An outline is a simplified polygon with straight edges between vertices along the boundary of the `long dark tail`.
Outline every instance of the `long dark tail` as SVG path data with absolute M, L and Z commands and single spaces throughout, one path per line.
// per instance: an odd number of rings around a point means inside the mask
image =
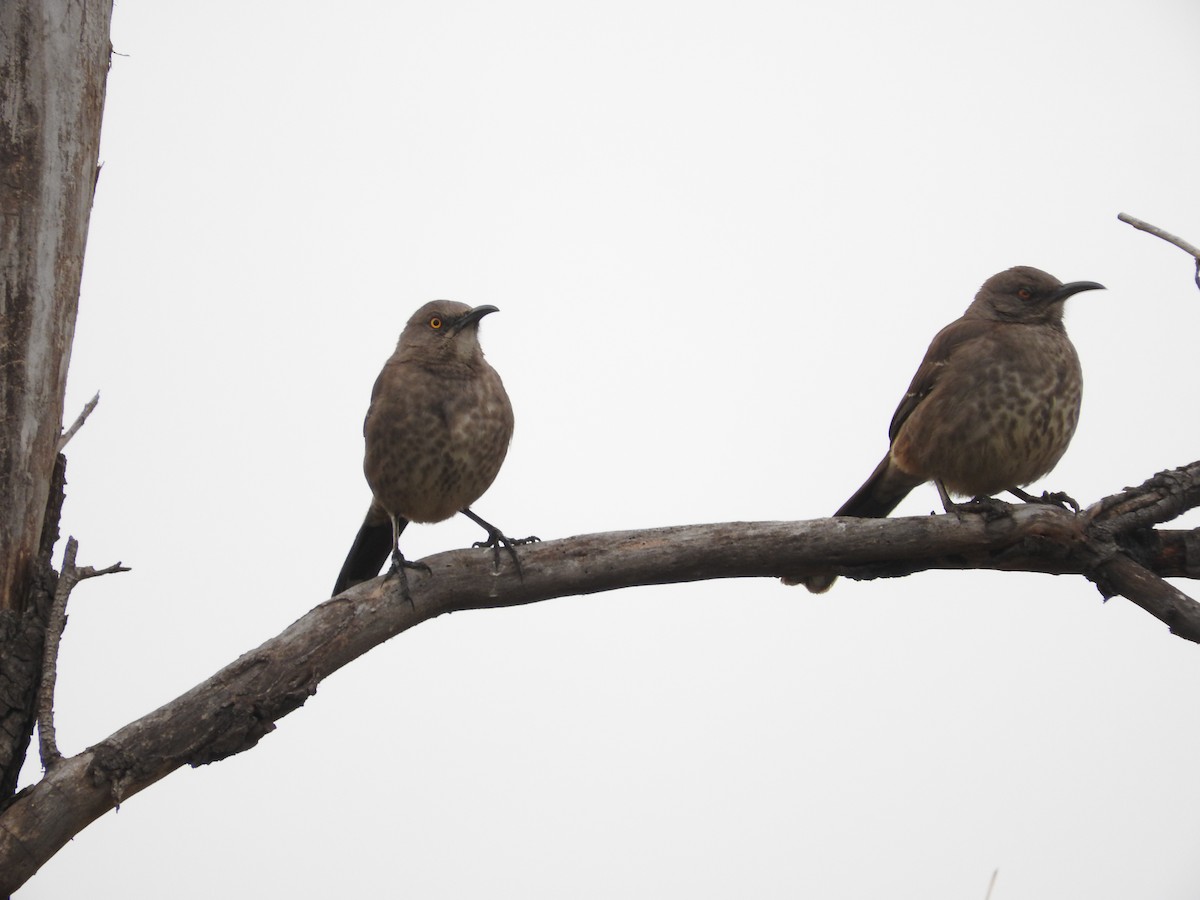
M 838 510 L 834 515 L 864 518 L 879 518 L 888 516 L 909 493 L 924 481 L 902 472 L 892 461 L 890 455 L 885 456 L 864 484 Z
M 889 515 L 908 494 L 923 481 L 905 473 L 891 462 L 890 452 L 879 464 L 867 480 L 833 515 L 864 518 L 880 518 Z M 822 593 L 828 590 L 836 580 L 836 576 L 826 575 L 814 575 L 803 577 L 783 577 L 783 583 L 789 585 L 804 584 L 812 593 Z
M 333 590 L 334 596 L 354 585 L 377 576 L 394 548 L 393 525 L 390 516 L 379 506 L 372 504 L 358 532 L 340 571 Z M 402 530 L 407 521 L 401 518 L 398 529 Z

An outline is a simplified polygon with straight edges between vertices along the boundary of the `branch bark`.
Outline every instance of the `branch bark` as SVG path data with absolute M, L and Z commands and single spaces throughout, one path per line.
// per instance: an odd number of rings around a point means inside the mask
M 19 774 L 28 748 L 36 715 L 37 688 L 42 678 L 45 636 L 53 599 L 57 589 L 58 575 L 52 565 L 52 555 L 59 536 L 58 528 L 64 497 L 66 458 L 59 453 L 54 472 L 29 599 L 20 615 L 0 613 L 0 809 L 16 790 Z
M 1125 549 L 1155 546 L 1155 540 L 1133 540 L 1133 532 L 1200 501 L 1199 461 L 1105 499 L 1078 514 L 1040 503 L 1014 505 L 1005 511 L 888 519 L 821 519 L 808 521 L 707 524 L 580 536 L 521 548 L 523 580 L 507 564 L 497 573 L 487 550 L 457 550 L 424 559 L 431 573 L 410 573 L 411 603 L 401 601 L 397 582 L 379 578 L 325 601 L 281 633 L 184 694 L 91 747 L 51 768 L 43 780 L 21 792 L 0 815 L 0 893 L 15 890 L 74 835 L 108 810 L 182 766 L 211 763 L 255 746 L 280 718 L 304 704 L 325 677 L 377 645 L 422 622 L 448 612 L 522 605 L 552 598 L 651 584 L 831 572 L 854 578 L 887 577 L 931 569 L 988 569 L 1084 575 L 1108 594 L 1120 592 L 1169 625 L 1173 633 L 1200 643 L 1200 604 L 1161 580 L 1167 573 L 1154 571 L 1154 553 L 1136 562 Z
M 1195 279 L 1198 288 L 1200 288 L 1200 249 L 1175 235 L 1145 221 L 1124 213 L 1118 213 L 1118 219 L 1123 222 L 1172 244 L 1183 250 L 1194 258 L 1196 268 Z
M 62 433 L 57 444 L 57 450 L 61 453 L 67 444 L 83 425 L 92 412 L 98 404 L 99 400 L 99 393 L 97 392 L 93 397 L 84 407 L 71 426 Z
M 111 573 L 130 571 L 119 563 L 98 570 L 89 566 L 80 567 L 76 565 L 78 543 L 74 537 L 68 537 L 63 561 L 46 624 L 41 682 L 38 694 L 37 714 L 40 756 L 44 770 L 50 770 L 62 759 L 57 746 L 53 709 L 56 684 L 58 651 L 67 620 L 66 609 L 71 592 L 79 582 L 88 578 Z

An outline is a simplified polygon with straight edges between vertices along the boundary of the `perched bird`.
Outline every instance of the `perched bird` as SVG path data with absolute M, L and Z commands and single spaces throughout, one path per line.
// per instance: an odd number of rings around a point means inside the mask
M 406 560 L 399 549 L 399 537 L 409 522 L 434 523 L 461 512 L 487 530 L 489 540 L 475 544 L 492 548 L 499 566 L 499 547 L 504 546 L 520 573 L 520 564 L 514 546 L 538 539 L 511 540 L 468 508 L 491 486 L 505 458 L 514 428 L 512 406 L 499 376 L 485 359 L 478 338 L 479 320 L 498 309 L 488 304 L 471 308 L 463 303 L 441 300 L 427 303 L 415 312 L 403 330 L 396 349 L 375 382 L 364 424 L 365 451 L 364 472 L 374 498 L 334 586 L 334 595 L 359 582 L 375 577 L 391 552 L 391 574 L 399 574 L 405 596 L 408 592 L 405 568 L 426 568 Z
M 948 494 L 980 498 L 1008 490 L 1027 500 L 1031 497 L 1018 489 L 1050 472 L 1065 452 L 1078 422 L 1082 390 L 1082 373 L 1077 353 L 1066 333 L 1062 320 L 1065 301 L 1076 293 L 1105 287 L 1089 280 L 1064 284 L 1046 272 L 1018 265 L 986 280 L 963 316 L 945 327 L 934 337 L 890 424 L 890 450 L 859 490 L 834 515 L 885 518 L 913 488 L 933 480 L 947 511 L 955 507 Z M 835 576 L 784 577 L 784 584 L 804 583 L 812 592 L 824 592 L 834 583 Z

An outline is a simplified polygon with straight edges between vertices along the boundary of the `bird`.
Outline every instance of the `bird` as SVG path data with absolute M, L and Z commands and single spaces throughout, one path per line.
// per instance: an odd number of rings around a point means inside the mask
M 888 451 L 866 482 L 834 515 L 870 518 L 886 517 L 916 487 L 932 479 L 947 512 L 957 509 L 949 494 L 981 499 L 1006 490 L 1027 501 L 1034 500 L 1020 488 L 1048 474 L 1065 453 L 1078 423 L 1083 384 L 1080 360 L 1063 324 L 1064 303 L 1077 293 L 1105 288 L 1094 281 L 1063 282 L 1036 267 L 1017 266 L 988 277 L 962 316 L 937 332 L 891 420 Z M 828 590 L 837 576 L 822 574 L 781 579 L 788 585 L 803 584 L 815 594 Z
M 406 568 L 429 568 L 405 559 L 399 548 L 399 537 L 410 522 L 435 523 L 461 512 L 486 530 L 489 538 L 473 546 L 492 548 L 498 569 L 501 545 L 508 551 L 520 575 L 520 561 L 513 546 L 539 540 L 534 536 L 513 541 L 469 508 L 490 487 L 504 462 L 514 429 L 513 408 L 499 375 L 485 359 L 477 335 L 481 319 L 499 310 L 493 305 L 470 306 L 456 301 L 438 300 L 423 304 L 406 323 L 395 350 L 376 379 L 363 428 L 365 448 L 363 468 L 373 499 L 336 581 L 333 596 L 356 584 L 376 576 L 390 553 L 392 560 L 389 576 L 399 575 L 402 595 L 409 600 Z

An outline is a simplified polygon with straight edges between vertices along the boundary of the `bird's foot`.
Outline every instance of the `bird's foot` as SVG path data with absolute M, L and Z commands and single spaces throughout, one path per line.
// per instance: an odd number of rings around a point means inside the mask
M 519 539 L 510 539 L 497 529 L 488 527 L 488 540 L 475 542 L 472 548 L 491 548 L 493 552 L 495 569 L 498 573 L 500 569 L 500 547 L 503 546 L 512 560 L 519 577 L 524 578 L 519 558 L 514 547 L 540 541 L 538 536 L 530 536 Z
M 410 591 L 406 571 L 408 569 L 421 570 L 428 574 L 432 574 L 430 569 L 425 563 L 409 561 L 397 552 L 392 554 L 392 562 L 385 576 L 385 581 L 399 577 L 401 597 L 415 608 Z
M 511 539 L 506 536 L 497 528 L 474 513 L 469 508 L 465 508 L 460 511 L 487 531 L 488 537 L 486 541 L 475 542 L 472 548 L 491 548 L 493 552 L 495 571 L 500 572 L 500 547 L 503 546 L 510 556 L 517 571 L 518 577 L 523 578 L 522 566 L 514 547 L 540 541 L 540 537 L 534 536 L 518 539 Z
M 1008 491 L 1027 503 L 1035 503 L 1055 506 L 1065 510 L 1072 511 L 1076 514 L 1080 513 L 1081 508 L 1078 502 L 1072 497 L 1064 492 L 1054 492 L 1044 491 L 1040 497 L 1034 496 L 1019 488 L 1012 488 Z

